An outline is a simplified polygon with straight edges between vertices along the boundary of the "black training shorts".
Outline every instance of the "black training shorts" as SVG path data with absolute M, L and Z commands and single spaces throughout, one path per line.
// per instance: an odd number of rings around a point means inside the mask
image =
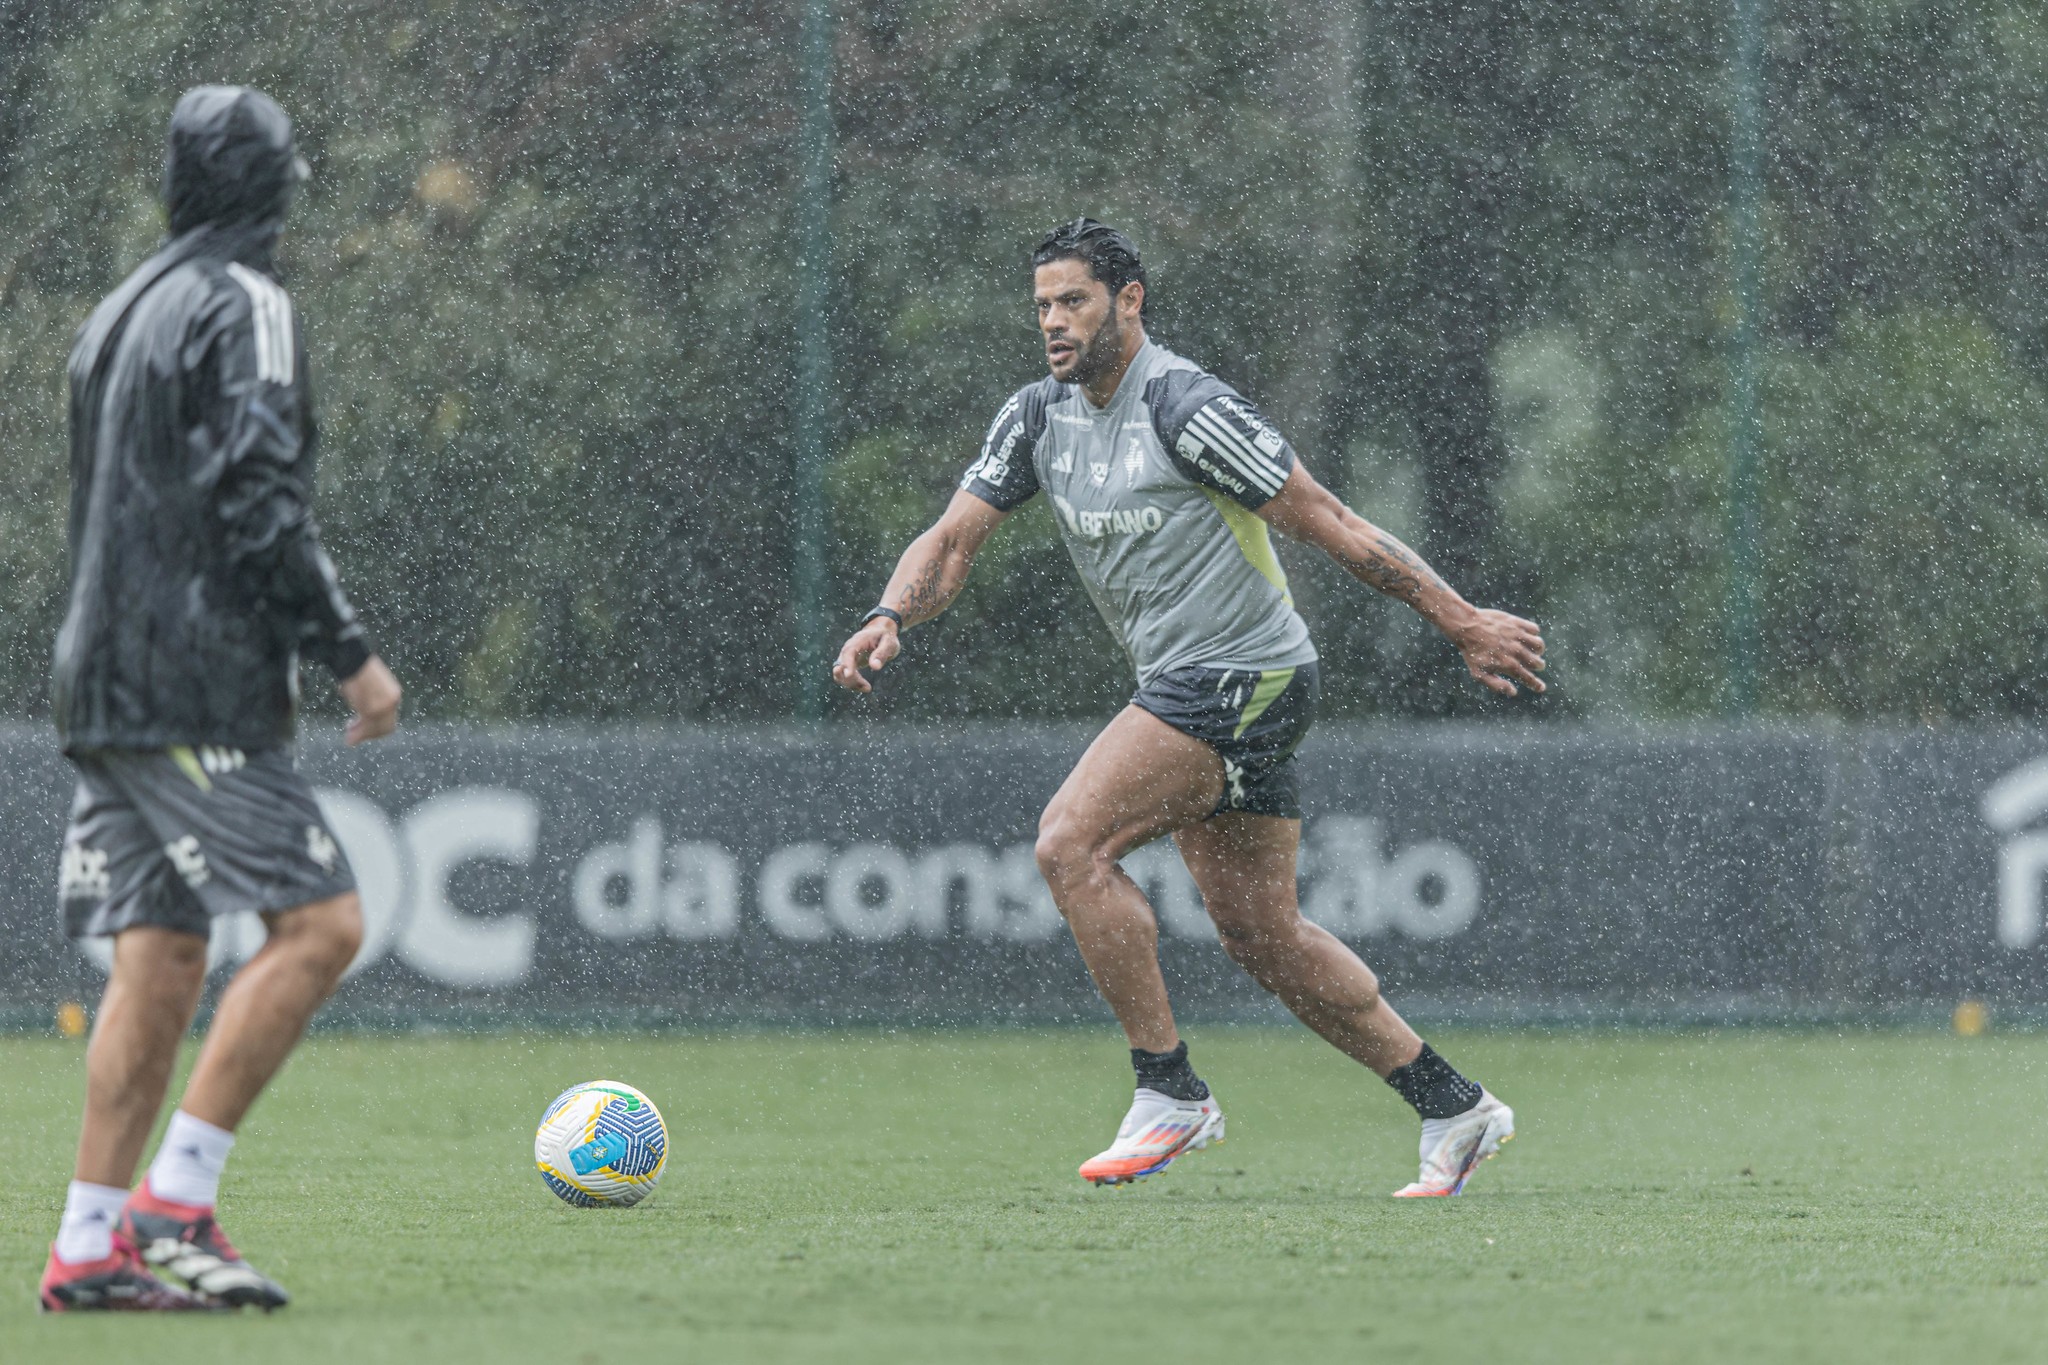
M 354 890 L 354 875 L 287 747 L 250 751 L 205 745 L 157 750 L 89 750 L 71 755 L 80 775 L 61 858 L 59 892 L 66 933 L 73 938 L 113 935 L 136 925 L 155 925 L 205 936 L 214 917 L 239 912 L 273 913 Z
M 1214 815 L 1234 811 L 1296 819 L 1302 818 L 1294 752 L 1314 721 L 1319 693 L 1319 673 L 1315 661 L 1293 667 L 1264 670 L 1189 668 L 1171 670 L 1140 689 L 1131 702 L 1180 731 L 1213 747 L 1221 757 L 1225 772 L 1224 792 Z

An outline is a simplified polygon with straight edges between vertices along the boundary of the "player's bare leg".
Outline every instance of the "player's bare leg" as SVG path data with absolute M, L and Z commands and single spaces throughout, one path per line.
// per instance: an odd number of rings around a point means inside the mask
M 149 1264 L 170 1271 L 201 1293 L 221 1303 L 275 1309 L 289 1301 L 283 1288 L 250 1267 L 221 1230 L 214 1214 L 219 1172 L 240 1122 L 296 1045 L 317 1008 L 330 995 L 361 943 L 360 901 L 352 892 L 265 917 L 270 933 L 264 947 L 240 969 L 222 997 L 164 1148 L 148 1177 L 123 1209 L 122 1230 Z
M 87 1090 L 75 1179 L 125 1190 L 133 1181 L 142 1152 L 163 1101 L 180 1044 L 192 1020 L 204 984 L 207 940 L 197 935 L 154 926 L 136 926 L 114 937 L 112 969 L 87 1052 Z
M 1423 1042 L 1380 995 L 1377 977 L 1348 946 L 1298 913 L 1296 871 L 1301 821 L 1234 812 L 1177 831 L 1175 839 L 1228 955 L 1311 1029 L 1383 1078 L 1418 1058 Z
M 1157 957 L 1157 919 L 1137 886 L 1117 862 L 1135 847 L 1213 812 L 1223 788 L 1223 765 L 1213 750 L 1136 706 L 1125 709 L 1097 738 L 1050 803 L 1041 822 L 1037 860 L 1099 989 L 1125 1029 L 1137 1075 L 1136 1093 L 1112 1146 L 1081 1166 L 1082 1177 L 1103 1186 L 1123 1185 L 1156 1173 L 1184 1154 L 1223 1138 L 1223 1116 L 1215 1100 L 1189 1066 L 1174 1023 Z
M 1180 1042 L 1157 959 L 1157 919 L 1136 883 L 1117 865 L 1121 857 L 1155 838 L 1206 817 L 1215 807 L 1223 788 L 1223 768 L 1214 750 L 1134 706 L 1125 708 L 1095 740 L 1053 798 L 1042 816 L 1036 850 L 1038 865 L 1100 991 L 1122 1025 L 1132 1047 L 1151 1052 L 1169 1052 Z
M 298 1042 L 314 1013 L 333 991 L 362 942 L 362 920 L 358 895 L 350 893 L 265 917 L 269 932 L 266 943 L 237 973 L 222 996 L 180 1107 L 192 1116 L 232 1133 Z
M 1228 954 L 1315 1032 L 1395 1086 L 1423 1118 L 1420 1178 L 1397 1193 L 1406 1196 L 1459 1194 L 1474 1168 L 1513 1136 L 1513 1111 L 1438 1059 L 1380 994 L 1377 978 L 1348 946 L 1299 914 L 1296 880 L 1300 820 L 1233 812 L 1178 831 L 1175 838 Z
M 114 937 L 112 969 L 88 1048 L 86 1103 L 73 1181 L 67 1199 L 65 1217 L 38 1290 L 44 1311 L 95 1309 L 175 1311 L 210 1307 L 200 1298 L 158 1280 L 144 1268 L 132 1243 L 118 1230 L 122 1207 L 203 988 L 206 966 L 206 939 L 195 934 L 145 924 L 127 929 Z

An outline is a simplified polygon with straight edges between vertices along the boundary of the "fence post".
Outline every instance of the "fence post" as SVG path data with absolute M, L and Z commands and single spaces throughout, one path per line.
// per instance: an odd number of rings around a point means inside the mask
M 824 486 L 831 435 L 830 273 L 832 184 L 835 139 L 831 104 L 834 68 L 832 0 L 803 0 L 801 61 L 802 106 L 798 216 L 799 249 L 797 290 L 796 499 L 791 570 L 794 625 L 795 713 L 800 720 L 817 721 L 823 714 L 827 668 L 825 557 L 828 528 Z
M 1733 33 L 1729 205 L 1735 317 L 1730 345 L 1728 565 L 1725 710 L 1735 717 L 1752 715 L 1757 708 L 1760 653 L 1757 598 L 1761 556 L 1760 463 L 1763 432 L 1757 358 L 1761 329 L 1763 97 L 1763 32 L 1767 0 L 1732 0 Z

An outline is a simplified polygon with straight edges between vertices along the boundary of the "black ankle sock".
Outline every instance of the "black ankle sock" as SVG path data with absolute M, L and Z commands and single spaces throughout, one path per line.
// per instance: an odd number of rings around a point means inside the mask
M 1189 1065 L 1187 1045 L 1183 1039 L 1171 1052 L 1156 1053 L 1134 1048 L 1130 1050 L 1138 1087 L 1158 1091 L 1179 1100 L 1200 1101 L 1210 1098 L 1210 1090 Z
M 1483 1094 L 1481 1086 L 1464 1077 L 1425 1042 L 1415 1061 L 1393 1071 L 1386 1080 L 1425 1119 L 1443 1119 L 1466 1113 L 1478 1104 Z

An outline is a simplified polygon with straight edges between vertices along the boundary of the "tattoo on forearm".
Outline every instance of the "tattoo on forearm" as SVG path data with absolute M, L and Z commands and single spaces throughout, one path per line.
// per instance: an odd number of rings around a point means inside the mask
M 905 588 L 896 607 L 908 622 L 919 622 L 939 614 L 949 602 L 951 594 L 947 591 L 944 579 L 944 554 L 935 554 L 918 569 L 916 577 Z
M 1375 531 L 1371 550 L 1366 555 L 1346 555 L 1345 566 L 1356 576 L 1378 591 L 1412 604 L 1419 603 L 1426 590 L 1430 588 L 1448 591 L 1448 587 L 1431 568 L 1397 539 L 1383 532 Z

